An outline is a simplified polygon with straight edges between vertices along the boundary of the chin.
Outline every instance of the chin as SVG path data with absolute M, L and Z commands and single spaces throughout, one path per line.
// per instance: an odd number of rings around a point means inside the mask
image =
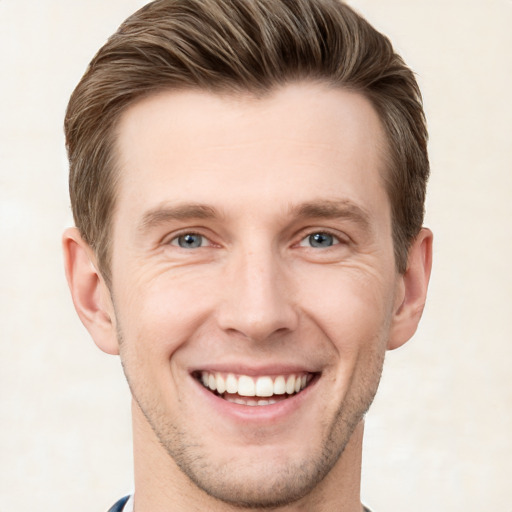
M 197 487 L 216 500 L 238 507 L 260 509 L 280 507 L 296 502 L 311 492 L 325 477 L 335 464 L 338 457 L 334 452 L 325 457 L 321 456 L 318 460 L 290 461 L 286 459 L 278 461 L 272 460 L 268 461 L 262 460 L 265 455 L 260 455 L 259 460 L 247 461 L 243 460 L 242 455 L 230 464 L 225 464 L 214 469 L 212 464 L 206 465 L 199 460 L 193 461 L 174 460 L 181 469 Z
M 362 414 L 355 417 L 350 425 L 341 416 L 332 428 L 328 436 L 315 442 L 302 442 L 302 447 L 274 446 L 227 447 L 225 453 L 213 453 L 204 445 L 191 441 L 189 433 L 173 430 L 171 435 L 163 434 L 161 429 L 158 435 L 160 444 L 178 467 L 196 487 L 215 500 L 236 507 L 258 509 L 270 509 L 295 503 L 311 493 L 333 469 L 339 461 L 358 423 L 362 418 Z

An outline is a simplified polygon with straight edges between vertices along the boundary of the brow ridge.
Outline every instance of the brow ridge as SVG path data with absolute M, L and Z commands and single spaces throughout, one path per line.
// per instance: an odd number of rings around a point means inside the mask
M 202 204 L 191 203 L 174 205 L 164 204 L 151 209 L 144 214 L 139 225 L 139 230 L 144 231 L 172 221 L 179 221 L 195 219 L 211 219 L 219 217 L 217 210 L 211 206 Z
M 352 201 L 343 199 L 344 200 L 317 200 L 300 204 L 292 208 L 292 213 L 300 218 L 338 219 L 345 218 L 354 221 L 362 227 L 369 231 L 371 225 L 370 216 L 366 209 L 358 205 Z
M 368 213 L 364 208 L 349 200 L 328 200 L 320 199 L 318 200 L 305 202 L 291 207 L 289 212 L 291 216 L 301 218 L 336 219 L 345 218 L 354 221 L 370 232 L 370 217 Z M 189 203 L 174 205 L 170 205 L 165 203 L 145 212 L 139 225 L 139 231 L 144 231 L 172 221 L 180 221 L 196 219 L 214 219 L 220 216 L 216 208 L 209 205 L 198 203 Z

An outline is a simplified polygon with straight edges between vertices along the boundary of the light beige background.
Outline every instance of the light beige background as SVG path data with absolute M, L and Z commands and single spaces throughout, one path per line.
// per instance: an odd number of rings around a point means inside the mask
M 380 392 L 367 421 L 362 492 L 363 500 L 377 512 L 456 512 L 512 511 L 512 303 L 512 200 L 512 100 L 512 1 L 508 0 L 352 0 L 352 4 L 388 35 L 419 76 L 430 126 L 432 176 L 429 192 L 427 223 L 435 232 L 435 263 L 429 299 L 420 331 L 408 345 L 388 356 Z M 67 169 L 61 125 L 68 97 L 94 52 L 127 15 L 142 4 L 144 0 L 0 0 L 0 333 L 0 512 L 56 511 L 103 512 L 132 484 L 129 396 L 117 359 L 99 353 L 76 317 L 65 285 L 60 250 L 60 234 L 72 222 L 67 199 Z

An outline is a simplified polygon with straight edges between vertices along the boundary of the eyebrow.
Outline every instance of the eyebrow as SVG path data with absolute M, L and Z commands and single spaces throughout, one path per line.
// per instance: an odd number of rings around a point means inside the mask
M 370 232 L 370 216 L 365 209 L 349 200 L 318 200 L 299 204 L 291 207 L 290 216 L 302 219 L 347 219 L 353 221 L 362 227 L 365 231 Z M 138 228 L 141 233 L 171 221 L 183 221 L 197 219 L 214 219 L 220 217 L 219 212 L 212 206 L 196 203 L 188 203 L 179 205 L 171 205 L 165 204 L 155 207 L 144 214 Z
M 217 218 L 219 215 L 216 209 L 208 205 L 191 203 L 179 205 L 161 205 L 148 211 L 144 214 L 138 227 L 139 231 L 143 232 L 169 222 L 174 221 L 190 220 L 195 219 L 210 219 Z
M 348 219 L 358 224 L 367 232 L 371 232 L 371 226 L 370 215 L 364 208 L 349 200 L 320 200 L 316 201 L 303 203 L 291 208 L 291 214 L 301 218 L 337 219 Z

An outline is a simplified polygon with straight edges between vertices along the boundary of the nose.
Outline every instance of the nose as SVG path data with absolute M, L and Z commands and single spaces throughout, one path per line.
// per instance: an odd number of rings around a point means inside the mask
M 283 261 L 269 249 L 257 249 L 241 251 L 235 255 L 225 269 L 225 286 L 222 292 L 223 301 L 218 311 L 218 320 L 220 328 L 231 334 L 236 334 L 252 341 L 261 342 L 294 331 L 297 326 L 299 317 L 294 302 L 294 296 L 291 276 Z

